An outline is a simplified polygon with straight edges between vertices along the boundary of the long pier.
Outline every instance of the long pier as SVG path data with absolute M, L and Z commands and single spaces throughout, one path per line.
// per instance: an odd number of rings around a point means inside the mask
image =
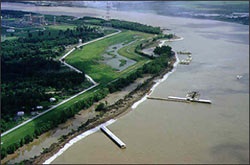
M 178 97 L 172 98 L 167 98 L 153 97 L 146 97 L 149 99 L 156 100 L 169 101 L 183 102 L 190 103 L 190 101 L 186 100 L 188 99 L 182 98 L 176 98 Z
M 194 99 L 183 98 L 181 97 L 168 96 L 168 98 L 152 97 L 148 97 L 146 98 L 155 100 L 170 101 L 183 102 L 188 103 L 192 102 L 203 103 L 210 104 L 212 103 L 211 100 L 199 99 L 198 100 Z
M 101 130 L 102 131 L 113 141 L 121 148 L 124 148 L 122 149 L 126 148 L 126 144 L 122 142 L 119 138 L 112 133 L 107 127 L 103 126 L 100 128 Z
M 208 104 L 212 104 L 211 100 L 208 100 L 201 99 L 197 100 L 190 100 L 193 102 L 204 103 Z

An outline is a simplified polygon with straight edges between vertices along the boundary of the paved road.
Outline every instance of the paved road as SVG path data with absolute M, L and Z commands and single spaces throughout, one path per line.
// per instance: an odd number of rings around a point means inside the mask
M 44 114 L 54 109 L 70 100 L 78 96 L 99 85 L 99 84 L 94 81 L 89 75 L 85 74 L 86 78 L 94 84 L 94 85 L 80 92 L 65 100 L 64 100 L 58 104 L 53 106 L 50 108 L 41 113 L 36 116 L 31 118 L 28 120 L 5 132 L 1 134 L 1 138 L 2 137 L 7 134 L 15 130 L 28 123 Z M 73 49 L 72 49 L 59 59 L 62 63 L 79 73 L 83 73 L 81 71 L 74 67 L 70 65 L 63 61 L 61 60 L 63 59 L 72 53 L 75 49 L 74 47 Z M 121 32 L 120 29 L 119 31 L 105 36 L 82 44 L 77 46 L 77 48 L 97 41 L 117 34 Z
M 74 70 L 79 73 L 81 73 L 83 72 L 65 62 L 63 59 L 64 59 L 69 55 L 76 49 L 74 48 L 72 48 L 72 49 L 59 59 L 63 64 Z M 95 39 L 85 43 L 83 43 L 77 46 L 77 48 L 79 48 L 85 45 L 98 41 L 103 39 L 117 34 L 121 32 L 119 29 L 118 32 L 113 33 L 99 38 Z M 97 84 L 90 76 L 85 73 L 86 78 L 90 81 L 95 85 Z
M 38 116 L 33 117 L 30 119 L 24 122 L 9 130 L 1 134 L 1 138 L 2 137 L 7 134 L 26 124 L 35 119 L 48 112 L 63 104 L 72 99 L 78 96 L 83 93 L 84 93 L 89 90 L 97 86 L 98 85 L 100 84 L 96 84 L 80 92 L 65 100 L 64 100 L 58 104 L 53 106 L 52 107 L 37 115 Z

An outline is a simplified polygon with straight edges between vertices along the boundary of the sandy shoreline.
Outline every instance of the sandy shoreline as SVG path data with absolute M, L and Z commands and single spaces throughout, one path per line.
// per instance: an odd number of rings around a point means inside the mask
M 233 84 L 232 79 L 224 73 L 237 74 L 239 73 L 223 69 L 217 68 L 216 76 L 210 74 L 204 71 L 207 68 L 221 66 L 221 63 L 231 66 L 231 64 L 223 59 L 223 54 L 226 54 L 224 58 L 231 57 L 235 57 L 229 54 L 234 51 L 232 43 L 228 47 L 229 51 L 223 52 L 229 43 L 223 41 L 218 34 L 226 32 L 225 37 L 229 34 L 238 34 L 229 31 L 232 25 L 236 28 L 240 26 L 235 23 L 230 23 L 212 20 L 202 20 L 202 22 L 196 19 L 182 18 L 175 18 L 167 16 L 163 16 L 152 14 L 129 12 L 125 13 L 116 11 L 111 11 L 111 18 L 115 18 L 120 19 L 137 22 L 170 29 L 186 38 L 182 45 L 175 47 L 177 50 L 190 49 L 194 52 L 199 52 L 195 59 L 203 65 L 204 68 L 199 68 L 200 74 L 195 72 L 196 67 L 193 65 L 190 66 L 189 74 L 182 75 L 183 77 L 174 76 L 174 80 L 167 80 L 168 83 L 167 92 L 171 94 L 172 90 L 168 90 L 175 84 L 175 89 L 177 94 L 182 94 L 181 90 L 187 90 L 186 84 L 193 83 L 189 81 L 190 77 L 197 74 L 197 80 L 196 84 L 202 84 L 201 88 L 206 88 L 205 92 L 210 96 L 217 95 L 217 92 L 225 93 L 230 96 L 216 96 L 214 99 L 220 100 L 221 104 L 219 102 L 211 107 L 204 107 L 200 110 L 192 105 L 192 109 L 187 109 L 174 105 L 175 111 L 168 110 L 167 112 L 161 111 L 162 114 L 168 115 L 168 124 L 163 125 L 172 133 L 171 135 L 163 133 L 156 140 L 162 139 L 166 144 L 158 146 L 159 151 L 149 145 L 153 150 L 143 155 L 144 160 L 139 162 L 146 162 L 150 163 L 150 159 L 160 163 L 167 161 L 162 156 L 168 156 L 167 162 L 172 163 L 215 163 L 232 163 L 249 162 L 249 148 L 245 147 L 249 145 L 249 140 L 247 140 L 249 133 L 249 118 L 245 117 L 250 113 L 241 112 L 243 110 L 250 111 L 246 107 L 247 104 L 242 96 L 239 98 L 243 104 L 238 105 L 235 100 L 237 98 L 230 95 L 230 92 L 225 92 L 228 88 L 238 90 L 239 87 L 235 88 L 238 84 Z M 34 11 L 42 13 L 62 15 L 61 14 L 81 17 L 85 15 L 101 17 L 105 15 L 105 11 L 93 9 L 75 8 L 66 8 L 60 7 L 56 8 L 46 7 L 40 7 L 30 8 L 26 6 L 26 8 L 19 8 L 28 11 Z M 56 152 L 57 146 L 59 151 L 63 144 L 55 144 L 53 152 L 48 153 L 31 160 L 32 163 L 42 163 L 50 157 Z M 190 33 L 190 27 L 194 28 L 197 27 L 202 32 L 214 34 L 219 37 L 218 42 L 217 39 L 212 42 L 197 32 Z M 114 118 L 118 118 L 131 111 L 131 107 L 123 111 Z M 215 56 L 210 49 L 221 51 L 222 57 Z M 139 156 L 130 151 L 129 155 L 135 159 Z M 154 120 L 158 125 L 163 124 L 159 120 L 159 115 Z M 210 44 L 211 48 L 203 47 L 202 42 Z M 209 60 L 208 56 L 214 58 L 218 58 L 219 62 Z M 9 9 L 17 10 L 17 7 L 9 5 Z M 236 109 L 242 109 L 241 111 L 234 111 L 230 106 L 236 107 Z M 147 156 L 153 154 L 158 155 L 153 159 Z M 162 152 L 161 147 L 165 147 L 169 151 Z M 178 72 L 184 73 L 184 69 L 181 66 Z M 225 110 L 223 102 L 229 102 Z M 247 65 L 242 61 L 244 67 L 249 68 L 249 62 Z M 195 129 L 187 131 L 186 127 L 191 127 Z M 141 147 L 137 147 L 146 151 L 148 147 Z M 208 30 L 202 26 L 211 27 L 212 30 Z M 206 76 L 212 76 L 205 83 Z M 222 149 L 214 155 L 210 155 L 212 150 L 212 154 L 220 149 Z M 166 96 L 158 91 L 157 95 L 162 96 Z M 2 9 L 6 9 L 7 5 L 2 5 Z M 137 133 L 135 136 L 130 135 L 129 137 L 139 137 Z M 230 82 L 225 85 L 219 82 Z M 167 118 L 160 116 L 162 121 Z M 240 60 L 241 56 L 234 60 Z M 166 89 L 159 86 L 158 89 Z M 133 124 L 132 120 L 126 120 Z M 144 137 L 149 136 L 145 132 Z M 217 76 L 219 76 L 219 81 L 216 80 Z M 160 131 L 165 130 L 162 126 Z M 87 161 L 89 154 L 86 153 Z M 238 160 L 237 156 L 243 159 Z M 146 114 L 142 119 L 146 119 Z M 234 146 L 238 147 L 230 150 Z M 243 72 L 242 69 L 237 72 Z M 190 43 L 195 44 L 193 47 Z M 231 31 L 235 31 L 234 27 Z M 211 88 L 211 84 L 215 84 Z M 119 127 L 123 127 L 120 123 Z M 158 133 L 156 130 L 152 132 Z M 150 138 L 146 138 L 144 142 Z M 113 154 L 115 151 L 109 152 Z M 237 46 L 237 49 L 242 48 Z M 96 158 L 93 155 L 92 159 Z M 248 132 L 246 135 L 244 131 Z M 87 141 L 89 143 L 94 141 Z
M 71 140 L 87 131 L 96 127 L 112 119 L 116 119 L 131 111 L 132 110 L 131 106 L 136 102 L 138 101 L 149 92 L 152 87 L 156 84 L 154 81 L 160 78 L 161 78 L 173 69 L 173 64 L 175 63 L 176 59 L 177 58 L 173 58 L 171 61 L 171 65 L 162 72 L 161 72 L 160 76 L 156 76 L 149 79 L 148 80 L 142 87 L 131 92 L 123 99 L 118 100 L 115 104 L 111 105 L 108 107 L 108 111 L 100 118 L 95 118 L 91 120 L 89 120 L 90 122 L 79 131 L 75 131 L 68 134 L 63 140 L 53 144 L 47 149 L 47 152 L 33 158 L 27 161 L 28 162 L 32 164 L 41 164 L 43 163 L 57 153 L 64 146 Z M 84 125 L 87 123 L 83 124 Z
M 36 164 L 38 163 L 42 163 L 50 157 L 59 151 L 62 146 L 63 146 L 72 139 L 80 134 L 97 126 L 100 124 L 105 122 L 109 120 L 109 119 L 118 118 L 129 112 L 133 107 L 131 109 L 131 106 L 145 96 L 153 86 L 155 84 L 154 81 L 160 77 L 154 77 L 148 82 L 147 82 L 146 86 L 141 88 L 141 89 L 134 91 L 131 92 L 128 96 L 123 99 L 118 101 L 115 105 L 110 107 L 110 108 L 114 108 L 108 111 L 104 116 L 99 119 L 96 120 L 91 123 L 85 128 L 79 132 L 75 132 L 69 135 L 65 140 L 65 141 L 54 144 L 53 143 L 49 149 L 49 153 L 46 153 L 39 156 L 34 159 L 31 160 L 31 162 Z M 19 4 L 11 5 L 14 3 L 3 3 L 2 8 L 3 9 L 19 10 L 26 11 L 30 11 L 37 12 L 45 14 L 49 14 L 62 15 L 60 14 L 76 16 L 78 17 L 84 15 L 100 17 L 101 15 L 105 14 L 105 11 L 99 9 L 85 8 L 84 9 L 80 8 L 60 7 L 56 7 L 56 9 L 49 7 L 41 7 L 43 8 L 37 7 L 32 8 L 25 6 L 27 5 Z M 111 14 L 114 18 L 129 20 L 133 18 L 133 13 L 131 13 L 129 17 L 126 17 L 128 13 L 122 12 L 113 11 Z M 161 78 L 168 72 L 173 68 L 171 67 L 172 68 L 168 68 L 163 72 L 161 74 Z M 173 64 L 175 60 L 171 62 L 173 66 Z M 148 16 L 150 16 L 147 14 L 143 14 Z M 136 21 L 136 19 L 134 20 L 132 21 Z
M 114 106 L 109 107 L 113 109 L 108 112 L 102 117 L 91 123 L 85 127 L 85 128 L 78 132 L 74 132 L 74 133 L 69 135 L 63 142 L 55 143 L 57 144 L 52 144 L 47 153 L 42 154 L 34 159 L 31 159 L 32 164 L 38 164 L 42 163 L 56 153 L 68 142 L 75 137 L 84 132 L 97 126 L 102 123 L 114 118 L 118 118 L 131 111 L 131 106 L 136 102 L 140 100 L 152 88 L 154 84 L 154 80 L 158 79 L 160 77 L 154 77 L 148 82 L 146 86 L 138 90 L 134 91 L 122 100 L 119 100 Z M 3 9 L 19 10 L 26 11 L 31 11 L 46 14 L 52 14 L 59 15 L 63 14 L 66 15 L 70 15 L 78 17 L 85 16 L 85 15 L 92 16 L 100 17 L 105 14 L 105 11 L 98 9 L 84 8 L 56 7 L 55 9 L 50 7 L 37 7 L 31 8 L 24 5 L 23 4 L 11 5 L 8 3 L 3 3 L 2 8 Z M 130 13 L 118 11 L 111 11 L 111 17 L 114 18 L 121 19 L 143 23 L 147 23 L 147 19 L 155 17 L 155 15 L 149 14 L 135 13 L 140 15 L 139 17 L 135 17 L 134 13 Z M 167 72 L 171 71 L 172 67 L 167 69 L 160 74 L 161 79 Z M 175 19 L 171 17 L 167 17 L 169 19 L 173 22 L 176 23 Z M 142 17 L 140 16 L 145 14 L 144 20 L 137 20 Z M 172 65 L 174 64 L 175 60 L 173 60 Z M 167 16 L 158 16 L 161 17 L 165 17 Z M 157 23 L 157 18 L 156 21 Z

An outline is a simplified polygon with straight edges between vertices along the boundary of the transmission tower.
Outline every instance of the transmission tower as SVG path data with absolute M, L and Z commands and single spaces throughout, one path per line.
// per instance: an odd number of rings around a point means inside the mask
M 106 19 L 109 20 L 110 18 L 110 12 L 111 6 L 111 2 L 107 1 L 106 4 Z
M 54 16 L 53 24 L 56 25 L 56 16 Z

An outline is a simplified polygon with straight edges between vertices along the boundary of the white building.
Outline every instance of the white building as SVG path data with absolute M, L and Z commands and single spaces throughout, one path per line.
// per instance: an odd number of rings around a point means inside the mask
M 82 39 L 79 39 L 79 45 L 82 44 Z
M 9 28 L 11 29 L 7 29 L 6 32 L 13 33 L 15 32 L 15 29 Z
M 50 98 L 50 100 L 49 98 L 50 102 L 55 102 L 57 100 L 54 98 Z
M 43 109 L 43 106 L 36 106 L 36 109 Z
M 24 111 L 19 111 L 18 113 L 17 111 L 17 116 L 23 116 L 24 115 Z

